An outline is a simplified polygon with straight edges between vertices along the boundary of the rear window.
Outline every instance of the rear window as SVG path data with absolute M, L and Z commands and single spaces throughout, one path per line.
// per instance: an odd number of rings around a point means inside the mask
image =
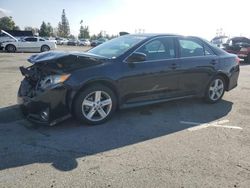
M 206 55 L 204 53 L 204 50 L 203 45 L 194 40 L 190 39 L 179 39 L 180 49 L 180 56 L 183 57 L 189 57 L 202 56 Z

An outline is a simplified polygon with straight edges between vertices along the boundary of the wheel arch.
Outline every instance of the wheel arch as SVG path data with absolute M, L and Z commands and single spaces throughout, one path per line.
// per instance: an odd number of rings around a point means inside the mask
M 80 92 L 89 87 L 93 85 L 102 85 L 107 87 L 113 91 L 115 95 L 118 102 L 117 104 L 119 108 L 119 93 L 117 87 L 113 81 L 104 79 L 99 79 L 97 80 L 92 80 L 88 81 L 82 85 L 79 89 L 70 91 L 67 95 L 67 103 L 70 110 L 72 113 L 72 107 L 76 99 Z
M 16 52 L 17 48 L 14 44 L 10 43 L 11 44 L 6 44 L 4 48 L 6 52 L 8 50 L 8 46 L 14 46 Z
M 228 75 L 222 72 L 220 72 L 215 76 L 220 76 L 224 79 L 225 83 L 225 90 L 228 91 L 229 87 L 229 79 Z

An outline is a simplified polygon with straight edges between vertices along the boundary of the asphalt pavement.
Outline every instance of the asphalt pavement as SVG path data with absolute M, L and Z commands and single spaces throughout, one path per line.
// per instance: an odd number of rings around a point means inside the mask
M 160 104 L 118 111 L 110 121 L 102 125 L 94 126 L 87 126 L 79 123 L 73 119 L 69 119 L 64 122 L 52 127 L 40 126 L 32 124 L 23 118 L 16 103 L 17 90 L 22 77 L 17 68 L 22 65 L 26 66 L 30 65 L 26 60 L 32 53 L 0 53 L 0 170 L 0 187 L 116 187 L 203 187 L 250 187 L 250 70 L 250 65 L 242 65 L 240 74 L 238 87 L 224 95 L 223 100 L 216 104 L 206 104 L 200 99 L 192 99 L 168 102 Z M 79 47 L 72 50 L 86 50 Z M 58 50 L 66 50 L 60 46 Z

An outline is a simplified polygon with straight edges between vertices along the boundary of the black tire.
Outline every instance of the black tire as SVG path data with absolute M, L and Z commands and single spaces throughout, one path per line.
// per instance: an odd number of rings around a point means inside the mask
M 43 45 L 41 48 L 41 52 L 49 51 L 50 49 L 50 47 L 46 45 Z
M 14 45 L 10 44 L 5 47 L 5 48 L 7 52 L 14 53 L 16 51 L 16 47 Z
M 215 77 L 214 77 L 208 85 L 206 90 L 205 97 L 205 101 L 208 103 L 216 103 L 220 101 L 224 94 L 226 85 L 225 80 L 222 76 L 217 76 Z M 223 88 L 221 89 L 217 89 L 221 87 L 221 85 L 216 87 L 216 90 L 212 89 L 214 84 L 215 84 L 215 83 L 217 79 L 220 84 L 223 84 Z M 220 95 L 215 94 L 217 97 L 214 96 L 214 98 L 212 97 L 214 92 L 216 93 L 215 91 L 217 90 L 219 94 L 220 92 Z
M 80 122 L 85 123 L 89 125 L 96 125 L 101 124 L 105 122 L 111 118 L 116 109 L 117 105 L 117 100 L 116 96 L 113 91 L 109 88 L 103 85 L 97 84 L 90 86 L 85 89 L 79 93 L 73 103 L 73 114 Z M 105 106 L 101 107 L 106 113 L 106 107 L 108 108 L 107 113 L 104 114 L 108 115 L 105 118 L 101 119 L 96 118 L 95 120 L 91 120 L 94 119 L 96 115 L 97 117 L 101 115 L 98 109 L 95 112 L 91 118 L 92 119 L 90 119 L 86 117 L 95 107 L 97 108 L 97 104 L 95 104 L 96 106 L 94 107 L 89 107 L 89 110 L 88 108 L 86 113 L 84 109 L 88 107 L 83 105 L 85 100 L 90 101 L 95 103 L 94 99 L 92 99 L 92 101 L 88 97 L 94 97 L 91 95 L 95 95 L 96 98 L 96 92 L 101 92 L 99 91 L 103 92 L 101 94 L 101 98 L 104 98 L 105 101 L 105 97 L 110 97 L 111 101 L 111 106 Z

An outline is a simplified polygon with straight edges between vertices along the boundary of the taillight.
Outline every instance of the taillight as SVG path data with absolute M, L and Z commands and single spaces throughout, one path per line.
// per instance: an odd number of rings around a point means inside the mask
M 241 58 L 237 57 L 235 59 L 238 64 L 240 64 L 240 59 Z

